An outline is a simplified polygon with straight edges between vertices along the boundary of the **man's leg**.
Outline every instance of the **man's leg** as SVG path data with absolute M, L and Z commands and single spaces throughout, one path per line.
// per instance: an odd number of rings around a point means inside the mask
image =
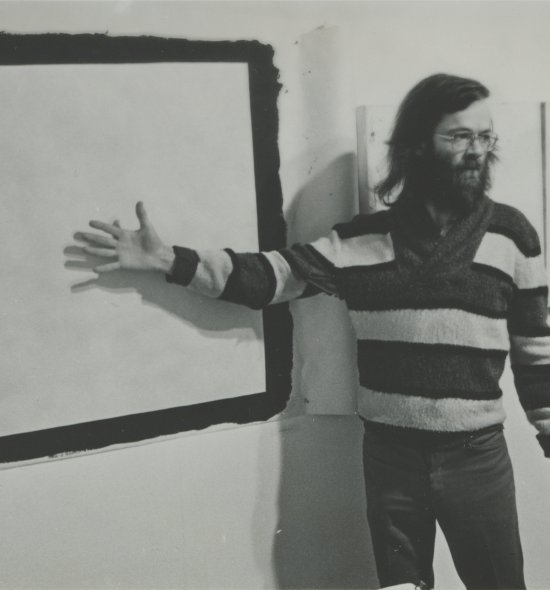
M 423 452 L 407 444 L 400 444 L 390 437 L 373 432 L 366 428 L 364 443 L 364 467 L 367 503 L 367 514 L 380 584 L 386 586 L 409 582 L 433 588 L 433 570 L 432 566 L 435 535 L 435 519 L 431 506 L 427 465 Z
M 502 431 L 499 430 L 472 436 L 462 443 L 433 454 L 432 475 L 436 516 L 445 535 L 458 573 L 468 590 L 524 589 L 523 560 L 518 528 L 514 481 L 510 460 Z

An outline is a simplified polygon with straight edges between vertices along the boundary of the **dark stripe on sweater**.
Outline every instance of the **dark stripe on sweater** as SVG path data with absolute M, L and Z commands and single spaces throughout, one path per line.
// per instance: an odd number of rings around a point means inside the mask
M 175 258 L 171 273 L 166 275 L 166 281 L 184 286 L 188 286 L 192 280 L 198 267 L 199 259 L 198 253 L 194 250 L 189 248 L 177 246 L 173 246 L 173 251 L 175 255 Z
M 455 397 L 467 399 L 495 399 L 501 395 L 497 384 L 503 370 L 507 351 L 479 350 L 456 346 L 361 340 L 358 344 L 358 356 L 359 376 L 361 385 L 379 391 L 393 393 L 412 394 L 430 398 L 442 398 Z
M 307 284 L 305 289 L 302 293 L 302 294 L 297 298 L 302 299 L 308 298 L 324 292 L 319 288 L 314 285 L 310 284 Z
M 489 265 L 473 262 L 471 268 L 474 272 L 478 272 L 493 277 L 510 285 L 514 287 L 514 281 L 512 277 L 503 271 L 495 267 Z
M 260 309 L 267 306 L 273 298 L 276 290 L 276 281 L 273 268 L 264 255 L 255 253 L 251 254 L 245 253 L 237 254 L 230 249 L 226 249 L 233 263 L 233 269 L 219 299 L 244 305 L 254 309 Z
M 331 273 L 335 272 L 335 265 L 313 246 L 309 244 L 306 244 L 302 246 L 298 245 L 292 248 L 292 251 L 302 255 L 311 265 L 319 269 L 322 274 Z
M 316 291 L 339 296 L 339 292 L 335 277 L 335 265 L 325 257 L 311 245 L 297 245 L 281 250 L 280 253 L 287 262 L 295 275 L 314 287 Z
M 548 335 L 547 318 L 547 305 L 548 297 L 546 288 L 536 289 L 516 290 L 510 305 L 508 321 L 508 327 L 510 334 L 514 335 L 533 336 L 541 336 Z
M 528 380 L 521 376 L 514 374 L 514 381 L 521 405 L 527 411 L 550 407 L 550 394 L 548 386 L 548 377 L 541 377 L 537 380 Z
M 546 434 L 538 433 L 536 437 L 544 452 L 545 456 L 546 457 L 550 457 L 550 435 Z
M 524 289 L 517 289 L 514 294 L 518 297 L 535 297 L 539 296 L 548 297 L 548 286 L 541 286 L 536 288 Z
M 507 315 L 506 311 L 488 309 L 488 308 L 462 301 L 459 299 L 446 298 L 441 300 L 433 300 L 429 302 L 421 302 L 398 305 L 390 301 L 385 302 L 381 301 L 370 303 L 366 302 L 361 306 L 352 308 L 356 311 L 381 311 L 416 310 L 454 309 L 468 312 L 493 319 L 505 319 Z
M 537 380 L 541 378 L 546 379 L 550 379 L 550 364 L 529 365 L 514 363 L 511 367 L 515 375 L 519 376 L 528 380 Z
M 405 355 L 424 353 L 430 357 L 433 355 L 455 355 L 457 354 L 469 356 L 496 358 L 505 358 L 508 351 L 497 349 L 489 349 L 470 346 L 442 343 L 407 342 L 403 341 L 371 339 L 362 339 L 357 341 L 359 346 L 376 347 L 385 347 L 392 350 L 394 354 Z
M 550 407 L 550 389 L 548 385 L 550 378 L 550 365 L 546 364 L 542 365 L 530 365 L 512 364 L 515 385 L 517 390 L 522 407 L 526 410 L 530 410 Z
M 521 326 L 513 327 L 509 325 L 508 329 L 511 336 L 537 337 L 550 336 L 550 327 L 546 326 Z
M 393 260 L 388 262 L 378 263 L 370 265 L 357 265 L 340 267 L 335 270 L 341 275 L 357 273 L 358 272 L 369 274 L 369 273 L 391 271 L 397 269 L 397 264 L 395 260 Z
M 487 274 L 473 271 L 469 262 L 466 269 L 447 268 L 436 274 L 428 274 L 402 273 L 398 263 L 378 268 L 379 272 L 365 272 L 364 267 L 350 267 L 338 270 L 338 281 L 341 291 L 350 309 L 358 311 L 367 311 L 401 309 L 441 309 L 448 308 L 459 309 L 491 318 L 506 318 L 514 290 L 512 285 Z
M 363 214 L 355 216 L 350 222 L 337 224 L 333 228 L 341 239 L 351 238 L 367 234 L 387 234 L 392 228 L 393 221 L 388 211 L 381 211 L 376 213 L 367 215 Z

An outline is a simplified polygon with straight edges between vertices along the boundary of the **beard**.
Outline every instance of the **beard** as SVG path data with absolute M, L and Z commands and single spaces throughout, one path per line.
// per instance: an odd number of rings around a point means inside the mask
M 453 163 L 451 157 L 445 154 L 438 154 L 431 150 L 416 159 L 410 178 L 410 186 L 417 197 L 425 201 L 430 201 L 443 210 L 454 211 L 460 215 L 465 215 L 471 212 L 483 196 L 487 193 L 491 186 L 491 168 L 497 158 L 494 152 L 489 152 L 484 156 L 465 153 L 459 163 Z

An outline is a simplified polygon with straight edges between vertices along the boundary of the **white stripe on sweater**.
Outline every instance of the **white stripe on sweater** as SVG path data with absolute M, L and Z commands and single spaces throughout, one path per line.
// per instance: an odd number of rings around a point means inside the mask
M 217 298 L 222 294 L 228 279 L 233 269 L 231 258 L 227 252 L 222 250 L 203 250 L 197 252 L 200 260 L 197 267 L 196 272 L 189 285 L 192 290 L 206 296 Z
M 515 364 L 528 365 L 550 364 L 550 336 L 529 337 L 523 336 L 516 336 L 510 335 L 511 346 L 510 355 L 511 362 Z
M 337 266 L 341 267 L 358 266 L 369 266 L 393 261 L 395 257 L 392 239 L 389 233 L 387 234 L 369 234 L 342 240 L 340 248 L 340 254 Z
M 336 265 L 338 260 L 340 245 L 340 239 L 336 231 L 332 230 L 329 234 L 318 239 L 311 243 L 310 245 L 322 255 L 326 259 L 333 264 Z
M 276 280 L 276 290 L 270 304 L 273 304 L 288 301 L 301 295 L 306 287 L 306 282 L 293 274 L 288 263 L 282 255 L 278 251 L 262 252 L 273 268 Z
M 480 401 L 455 398 L 434 399 L 394 393 L 382 393 L 359 386 L 358 413 L 365 419 L 390 425 L 425 430 L 448 432 L 475 430 L 503 422 L 506 417 L 501 398 L 494 400 L 484 400 Z
M 395 257 L 392 240 L 389 234 L 367 234 L 350 238 L 341 239 L 334 230 L 326 237 L 321 238 L 309 244 L 314 248 L 325 258 L 337 267 L 342 268 L 352 266 L 368 266 L 392 261 Z
M 493 267 L 505 273 L 513 280 L 515 275 L 515 260 L 517 248 L 512 240 L 505 236 L 493 233 L 486 233 L 483 237 L 479 247 L 475 255 L 473 262 Z
M 529 289 L 546 286 L 547 282 L 545 268 L 542 254 L 535 257 L 528 258 L 519 252 L 516 264 L 516 271 L 515 280 L 516 286 L 520 289 Z
M 527 257 L 520 252 L 512 239 L 502 235 L 488 232 L 484 236 L 474 258 L 474 263 L 482 264 L 495 268 L 508 275 L 520 289 L 529 289 L 546 285 L 546 277 L 542 255 Z
M 509 344 L 506 320 L 489 318 L 483 316 L 457 309 L 401 309 L 385 311 L 350 311 L 350 317 L 358 338 L 431 344 L 447 344 L 487 349 L 508 350 Z

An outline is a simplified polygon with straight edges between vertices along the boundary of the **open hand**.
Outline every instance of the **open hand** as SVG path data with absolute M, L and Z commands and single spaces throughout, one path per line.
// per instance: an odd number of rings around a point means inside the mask
M 174 259 L 173 251 L 163 243 L 149 220 L 142 201 L 136 204 L 136 213 L 140 226 L 138 230 L 129 230 L 121 228 L 117 221 L 112 224 L 94 220 L 90 221 L 89 225 L 94 229 L 101 230 L 104 234 L 81 232 L 77 233 L 75 237 L 88 243 L 82 248 L 86 253 L 110 259 L 107 263 L 97 266 L 93 270 L 99 273 L 122 269 L 135 270 L 157 270 L 167 273 L 171 270 Z

